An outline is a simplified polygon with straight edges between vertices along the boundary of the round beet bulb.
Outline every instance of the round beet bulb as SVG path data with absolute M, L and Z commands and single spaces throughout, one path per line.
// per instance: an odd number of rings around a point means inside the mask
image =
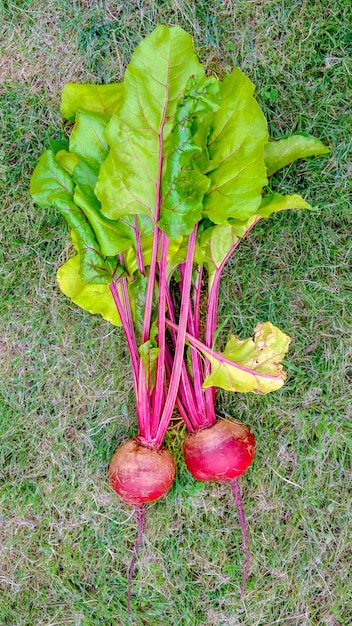
M 184 457 L 187 468 L 194 477 L 202 481 L 231 481 L 245 472 L 254 459 L 256 444 L 255 439 L 249 428 L 243 424 L 224 419 L 218 421 L 212 426 L 187 435 L 184 444 Z
M 111 487 L 123 501 L 131 505 L 137 505 L 156 500 L 167 493 L 173 483 L 175 476 L 175 463 L 171 454 L 165 447 L 158 450 L 145 447 L 138 443 L 134 438 L 124 442 L 113 455 L 109 468 L 109 482 Z

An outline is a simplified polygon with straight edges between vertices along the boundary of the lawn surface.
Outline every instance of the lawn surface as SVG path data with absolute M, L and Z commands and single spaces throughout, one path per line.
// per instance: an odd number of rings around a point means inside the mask
M 351 230 L 349 144 L 352 126 L 347 93 L 351 86 L 351 13 L 349 0 L 322 1 L 172 0 L 124 1 L 7 0 L 1 2 L 0 71 L 3 142 L 0 151 L 0 443 L 1 624 L 16 626 L 204 625 L 209 626 L 348 626 L 352 611 L 352 593 L 348 575 L 352 560 L 350 494 L 351 483 L 352 329 Z M 243 561 L 241 536 L 233 500 L 227 486 L 197 484 L 186 472 L 181 457 L 182 428 L 177 423 L 166 441 L 178 460 L 178 478 L 169 496 L 148 509 L 146 536 L 133 583 L 132 618 L 126 615 L 126 577 L 137 529 L 133 515 L 108 489 L 106 467 L 116 446 L 136 431 L 129 358 L 121 331 L 73 306 L 57 289 L 55 271 L 69 253 L 66 225 L 55 211 L 34 206 L 28 193 L 30 175 L 49 139 L 66 136 L 59 110 L 61 89 L 66 82 L 119 82 L 136 44 L 159 23 L 181 26 L 193 35 L 197 52 L 208 71 L 220 76 L 237 64 L 254 81 L 273 139 L 303 130 L 323 139 L 332 149 L 329 155 L 296 163 L 275 178 L 277 191 L 302 194 L 317 210 L 305 213 L 282 213 L 260 224 L 229 263 L 223 277 L 219 316 L 223 329 L 247 338 L 258 321 L 269 320 L 293 337 L 286 363 L 288 378 L 283 390 L 264 397 L 219 393 L 220 408 L 250 424 L 259 443 L 256 460 L 241 482 L 253 556 L 251 573 L 243 599 L 238 599 Z

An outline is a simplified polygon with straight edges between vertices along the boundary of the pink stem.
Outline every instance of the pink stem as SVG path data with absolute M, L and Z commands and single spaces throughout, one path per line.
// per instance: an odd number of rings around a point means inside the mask
M 194 287 L 195 288 L 194 299 L 194 317 L 193 315 L 194 323 L 194 329 L 193 334 L 198 340 L 200 337 L 200 306 L 201 291 L 202 283 L 203 267 L 199 266 L 197 269 L 197 280 Z
M 192 433 L 195 429 L 190 419 L 189 415 L 193 415 L 192 414 L 187 407 L 187 411 L 185 407 L 187 405 L 188 397 L 184 395 L 184 391 L 181 381 L 180 384 L 179 392 L 176 398 L 176 405 L 179 412 L 183 420 L 187 427 Z M 172 356 L 168 349 L 166 352 L 165 364 L 167 372 L 168 377 L 170 378 L 172 370 L 173 361 Z M 182 374 L 181 379 L 182 381 Z
M 179 394 L 182 400 L 184 406 L 188 412 L 188 419 L 185 420 L 187 427 L 189 420 L 192 420 L 192 426 L 191 431 L 196 430 L 202 422 L 202 417 L 198 415 L 198 410 L 194 394 L 194 389 L 192 384 L 190 378 L 185 361 L 183 359 L 182 370 L 179 388 Z M 171 331 L 173 343 L 175 347 L 178 327 L 175 322 L 175 313 L 172 298 L 169 289 L 167 289 L 166 296 L 168 311 L 171 319 L 174 323 L 174 327 Z M 171 374 L 171 370 L 170 368 L 169 374 Z
M 168 244 L 168 239 L 166 233 L 162 231 L 161 236 L 161 258 L 159 266 L 160 270 L 159 275 L 158 308 L 158 341 L 159 353 L 157 358 L 156 375 L 156 379 L 152 401 L 152 414 L 151 437 L 155 436 L 158 423 L 161 415 L 163 402 L 165 397 L 165 377 L 164 373 L 165 353 L 165 329 L 167 280 L 166 271 L 167 266 Z
M 222 270 L 225 265 L 234 251 L 240 243 L 250 232 L 255 225 L 261 218 L 258 216 L 248 228 L 241 239 L 237 239 L 216 270 L 213 281 L 208 294 L 208 305 L 204 344 L 208 347 L 213 348 L 214 338 L 217 322 L 217 314 L 219 294 L 220 278 Z M 215 423 L 216 419 L 215 411 L 216 391 L 215 387 L 208 387 L 205 391 L 205 395 L 207 410 L 211 423 Z M 210 363 L 206 361 L 204 369 L 204 379 L 210 374 Z
M 145 309 L 141 339 L 142 344 L 146 342 L 149 338 L 152 309 L 153 299 L 155 284 L 156 268 L 159 245 L 159 236 L 160 232 L 158 227 L 155 224 L 154 231 L 154 236 L 149 274 L 148 281 L 146 297 Z
M 199 415 L 201 425 L 207 421 L 206 416 L 206 409 L 204 396 L 204 392 L 202 388 L 203 374 L 202 362 L 199 353 L 190 346 L 190 353 L 192 365 L 193 387 L 197 405 L 197 412 Z M 199 328 L 199 311 L 197 311 L 197 315 L 193 313 L 191 302 L 190 304 L 187 325 L 187 329 L 191 335 L 197 337 L 199 330 L 196 334 L 196 328 Z M 181 266 L 181 276 L 180 291 L 182 296 L 184 275 L 184 266 Z
M 249 573 L 251 557 L 251 553 L 249 547 L 249 542 L 246 521 L 242 503 L 241 491 L 239 486 L 238 479 L 234 479 L 231 483 L 231 485 L 236 504 L 238 516 L 240 523 L 244 547 L 245 557 L 246 557 L 245 564 L 243 572 L 241 590 L 240 595 L 240 599 L 243 596 L 245 588 Z
M 137 524 L 138 532 L 134 548 L 133 556 L 131 562 L 128 573 L 127 586 L 128 584 L 127 607 L 128 614 L 132 613 L 131 612 L 131 585 L 139 550 L 142 544 L 145 524 L 145 513 L 144 506 L 140 505 L 135 507 L 135 513 Z
M 189 237 L 188 249 L 185 272 L 183 284 L 183 290 L 181 302 L 178 331 L 176 340 L 174 360 L 173 365 L 172 372 L 170 377 L 168 393 L 166 397 L 165 403 L 155 440 L 157 446 L 161 445 L 163 439 L 172 414 L 173 409 L 176 399 L 183 366 L 183 358 L 189 306 L 190 306 L 190 292 L 192 276 L 193 262 L 194 251 L 197 233 L 197 223 Z
M 154 221 L 154 235 L 152 251 L 147 288 L 141 339 L 142 344 L 146 342 L 149 338 L 151 325 L 153 298 L 155 288 L 156 270 L 158 257 L 160 237 L 160 230 L 157 225 L 160 215 L 161 203 L 162 199 L 161 192 L 161 184 L 163 161 L 163 134 L 168 98 L 168 85 L 166 85 L 166 96 L 161 117 L 158 135 L 158 169 L 156 181 L 156 199 Z M 138 390 L 138 397 L 141 398 L 140 405 L 141 411 L 140 416 L 145 415 L 144 424 L 144 436 L 149 443 L 151 439 L 150 408 L 150 390 L 146 390 L 147 380 L 143 359 L 140 359 L 139 365 Z
M 119 296 L 116 283 L 112 282 L 109 286 L 112 295 L 118 312 L 122 323 L 131 357 L 134 382 L 135 390 L 137 390 L 138 372 L 138 353 L 134 331 L 133 324 L 131 329 L 129 322 L 128 324 L 126 315 Z
M 144 364 L 142 358 L 140 358 L 140 364 L 138 376 L 138 388 L 136 396 L 137 398 L 137 416 L 139 428 L 139 435 L 148 442 L 150 441 L 151 432 L 150 427 L 150 414 L 149 391 L 147 387 L 147 379 Z
M 143 257 L 141 242 L 140 233 L 138 228 L 138 224 L 137 215 L 134 215 L 134 228 L 136 240 L 136 255 L 138 268 L 140 272 L 144 275 L 145 273 L 145 268 L 144 264 Z
M 220 280 L 220 276 L 223 268 L 234 251 L 238 246 L 242 240 L 246 237 L 262 217 L 257 217 L 245 232 L 241 239 L 237 239 L 216 270 L 214 279 L 208 294 L 208 307 L 205 336 L 205 344 L 211 348 L 214 340 L 214 335 L 216 328 L 217 315 L 218 297 Z

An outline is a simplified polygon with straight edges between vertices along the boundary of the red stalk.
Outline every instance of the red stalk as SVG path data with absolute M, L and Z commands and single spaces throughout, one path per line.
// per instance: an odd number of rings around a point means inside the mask
M 169 386 L 162 415 L 160 421 L 155 439 L 155 445 L 160 446 L 165 435 L 166 430 L 170 420 L 176 399 L 183 366 L 183 359 L 186 331 L 189 307 L 190 305 L 190 294 L 192 275 L 194 251 L 197 233 L 197 224 L 196 224 L 189 238 L 183 285 L 183 291 L 181 300 L 179 321 L 178 330 L 175 347 L 175 352 L 172 372 L 170 377 Z
M 203 417 L 198 414 L 198 408 L 195 399 L 194 385 L 192 384 L 188 370 L 185 361 L 183 361 L 182 370 L 179 388 L 178 398 L 179 395 L 183 404 L 187 411 L 189 416 L 188 421 L 192 418 L 192 424 L 191 431 L 198 428 L 202 423 Z M 175 347 L 178 328 L 176 324 L 174 306 L 169 289 L 167 287 L 166 296 L 167 306 L 169 315 L 175 326 L 171 331 L 173 343 Z M 171 368 L 168 376 L 170 379 Z M 187 422 L 185 419 L 187 426 L 188 426 Z
M 125 334 L 131 357 L 134 382 L 134 387 L 137 392 L 138 370 L 138 352 L 135 335 L 133 327 L 129 322 L 124 309 L 121 302 L 116 283 L 112 282 L 109 286 L 112 295 L 118 312 L 120 317 L 121 321 Z
M 143 258 L 141 243 L 140 233 L 138 227 L 137 215 L 134 215 L 134 228 L 136 240 L 136 255 L 138 268 L 140 272 L 144 275 L 145 273 L 145 268 Z
M 194 285 L 194 316 L 193 314 L 194 330 L 193 335 L 199 339 L 200 337 L 200 304 L 202 281 L 203 271 L 203 267 L 197 267 L 197 279 Z
M 194 431 L 194 427 L 190 419 L 189 414 L 193 417 L 193 413 L 190 410 L 188 402 L 188 396 L 186 397 L 184 393 L 184 389 L 182 384 L 180 382 L 179 392 L 176 398 L 176 405 L 179 412 L 188 429 L 192 432 Z M 166 350 L 165 365 L 168 377 L 170 378 L 172 370 L 173 360 L 172 356 L 169 350 Z M 190 384 L 190 394 L 193 395 L 193 390 Z M 182 372 L 181 377 L 182 381 L 183 374 Z
M 202 390 L 203 372 L 201 359 L 199 353 L 191 347 L 190 349 L 190 353 L 192 365 L 193 385 L 197 406 L 197 414 L 199 414 L 200 423 L 206 422 L 206 408 L 204 398 L 204 391 Z M 196 328 L 199 324 L 199 313 L 198 318 L 194 312 L 193 314 L 191 303 L 190 304 L 187 325 L 188 330 L 192 335 L 197 337 Z M 182 279 L 184 272 L 181 268 L 181 273 Z
M 151 434 L 152 438 L 155 436 L 159 418 L 161 414 L 165 393 L 165 331 L 166 303 L 167 281 L 166 271 L 167 267 L 168 243 L 167 233 L 161 232 L 161 259 L 159 265 L 159 280 L 158 303 L 158 343 L 160 352 L 157 359 L 156 378 L 152 402 L 152 413 L 151 418 L 152 422 L 151 429 Z

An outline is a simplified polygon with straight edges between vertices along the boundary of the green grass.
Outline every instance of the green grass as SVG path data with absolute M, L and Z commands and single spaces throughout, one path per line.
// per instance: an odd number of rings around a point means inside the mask
M 0 622 L 12 626 L 51 626 L 68 623 L 77 626 L 147 625 L 266 626 L 344 626 L 349 622 L 352 600 L 348 571 L 351 564 L 350 536 L 352 332 L 350 174 L 349 154 L 351 130 L 347 96 L 351 70 L 349 45 L 351 12 L 349 1 L 282 2 L 151 0 L 147 2 L 10 0 L 2 2 L 1 57 L 3 144 L 0 151 L 1 219 L 0 236 L 0 372 L 1 584 Z M 178 478 L 169 496 L 149 508 L 145 544 L 140 553 L 133 588 L 133 619 L 126 616 L 126 577 L 136 532 L 134 517 L 107 489 L 106 467 L 117 444 L 134 432 L 134 406 L 128 357 L 122 332 L 72 306 L 59 292 L 55 282 L 56 268 L 69 253 L 65 225 L 54 211 L 35 208 L 27 193 L 33 166 L 51 137 L 62 138 L 66 132 L 59 114 L 60 91 L 67 81 L 106 82 L 120 79 L 136 44 L 160 22 L 181 25 L 193 35 L 200 59 L 219 76 L 237 63 L 254 82 L 274 139 L 301 129 L 328 141 L 332 148 L 331 155 L 294 164 L 275 178 L 277 190 L 302 193 L 316 208 L 315 212 L 280 214 L 259 225 L 224 271 L 219 318 L 225 329 L 248 337 L 257 321 L 269 319 L 294 338 L 286 363 L 288 379 L 284 389 L 265 397 L 219 394 L 219 405 L 252 425 L 258 441 L 257 460 L 241 481 L 253 555 L 251 574 L 243 600 L 238 600 L 242 565 L 241 536 L 233 501 L 226 486 L 197 484 L 187 474 L 180 453 L 182 433 L 177 428 L 167 439 L 179 462 Z

